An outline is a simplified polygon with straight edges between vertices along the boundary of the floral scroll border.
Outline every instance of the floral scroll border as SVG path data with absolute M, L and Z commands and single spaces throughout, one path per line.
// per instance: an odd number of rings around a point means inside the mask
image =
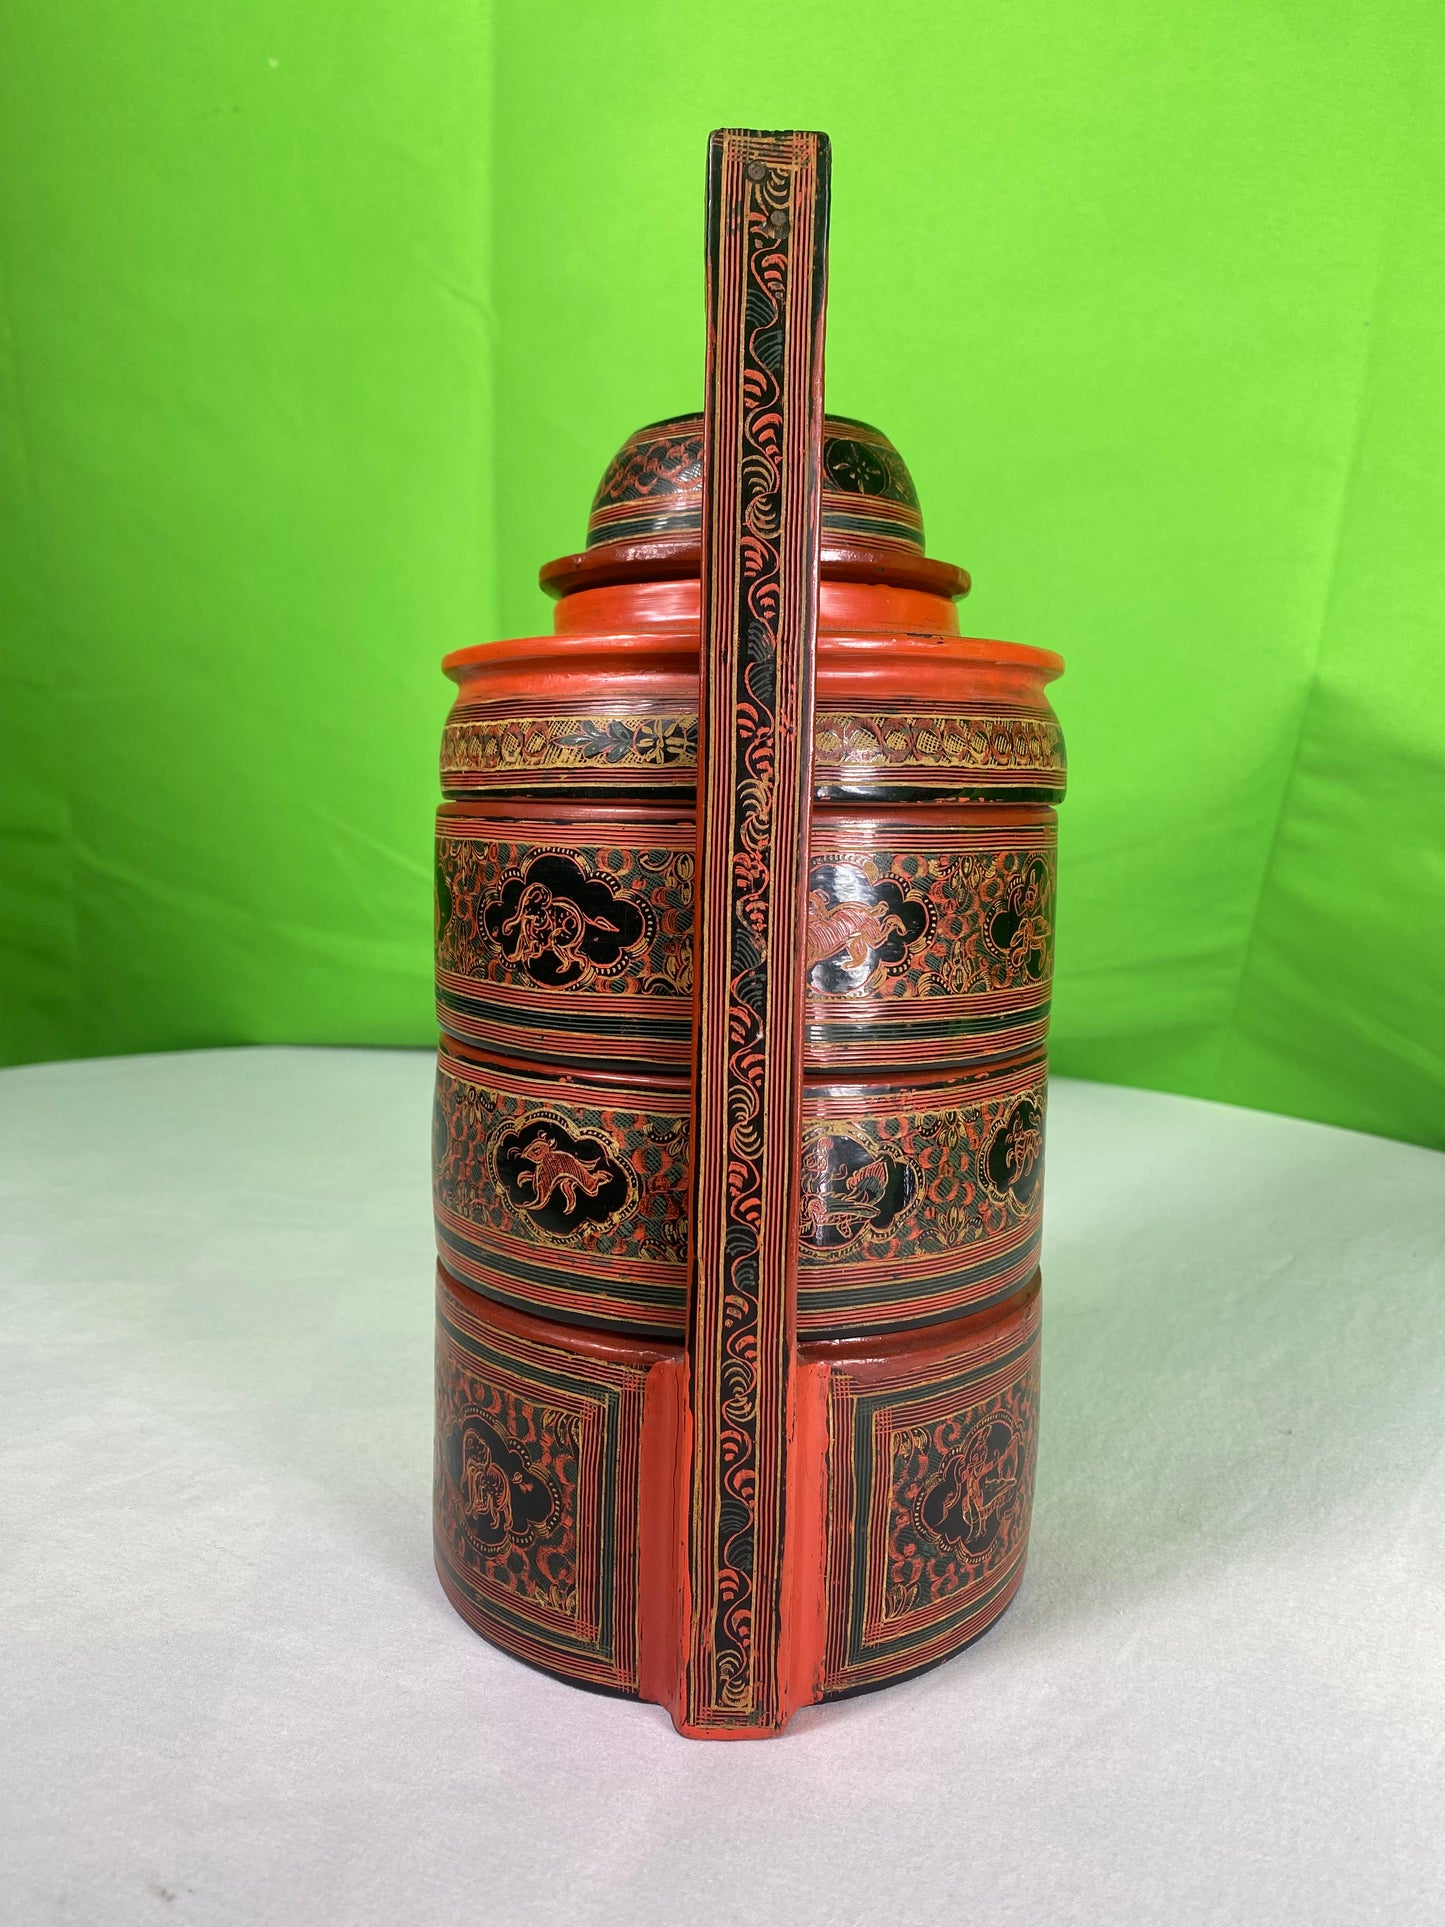
M 946 775 L 973 776 L 1061 796 L 1067 770 L 1062 732 L 1052 715 L 975 709 L 819 712 L 814 735 L 814 780 L 821 789 L 917 784 Z M 450 795 L 500 787 L 523 789 L 552 787 L 583 774 L 601 781 L 679 787 L 679 776 L 697 769 L 697 714 L 678 711 L 633 715 L 613 713 L 506 716 L 454 714 L 444 729 L 441 763 L 442 784 Z

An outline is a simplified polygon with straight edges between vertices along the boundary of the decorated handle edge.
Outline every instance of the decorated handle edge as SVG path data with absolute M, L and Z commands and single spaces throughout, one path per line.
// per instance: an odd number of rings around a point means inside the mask
M 698 802 L 699 826 L 689 1340 L 691 1426 L 686 1567 L 689 1608 L 680 1724 L 686 1732 L 761 1736 L 778 1729 L 789 1715 L 786 1466 L 792 1411 L 797 1278 L 804 943 L 820 536 L 824 328 L 831 147 L 822 134 L 722 129 L 710 137 L 707 203 L 707 329 Z

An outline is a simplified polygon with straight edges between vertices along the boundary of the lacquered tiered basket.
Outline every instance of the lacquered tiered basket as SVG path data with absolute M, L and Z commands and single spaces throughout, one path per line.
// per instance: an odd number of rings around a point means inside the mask
M 730 131 L 713 137 L 709 169 L 707 410 L 633 434 L 602 478 L 583 550 L 541 571 L 557 603 L 553 636 L 480 645 L 446 659 L 459 694 L 445 726 L 437 849 L 438 1075 L 434 1166 L 439 1273 L 436 1541 L 442 1584 L 466 1620 L 508 1651 L 579 1684 L 663 1703 L 689 1735 L 755 1738 L 779 1731 L 796 1707 L 902 1679 L 955 1653 L 1003 1613 L 1024 1570 L 1037 1426 L 1042 1148 L 1062 740 L 1044 691 L 1062 663 L 1039 649 L 959 637 L 964 571 L 927 557 L 913 481 L 885 435 L 821 410 L 828 155 L 823 136 Z

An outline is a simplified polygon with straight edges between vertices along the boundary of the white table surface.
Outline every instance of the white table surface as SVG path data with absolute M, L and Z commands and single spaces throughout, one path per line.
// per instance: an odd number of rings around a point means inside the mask
M 1445 1237 L 1445 1157 L 1282 1118 L 1103 1086 L 1055 1084 L 1049 1138 L 1043 1439 L 1029 1574 L 996 1631 L 952 1664 L 903 1687 L 798 1715 L 782 1740 L 745 1746 L 683 1742 L 660 1710 L 576 1692 L 492 1651 L 453 1615 L 432 1574 L 429 1545 L 431 1261 L 426 1165 L 430 1062 L 415 1053 L 254 1049 L 26 1068 L 0 1074 L 0 1434 L 0 1918 L 26 1923 L 469 1923 L 1030 1923 L 1339 1923 L 1445 1922 Z

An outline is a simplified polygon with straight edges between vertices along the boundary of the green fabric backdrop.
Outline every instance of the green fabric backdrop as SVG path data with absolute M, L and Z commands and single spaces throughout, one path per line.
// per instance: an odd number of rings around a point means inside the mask
M 1060 649 L 1074 788 L 1064 812 L 1056 1066 L 1444 1143 L 1445 785 L 1445 13 L 1431 0 L 870 5 L 869 0 L 704 9 L 662 0 L 309 0 L 309 4 L 13 0 L 0 16 L 0 592 L 3 596 L 3 1052 L 10 1060 L 242 1041 L 420 1043 L 428 1039 L 429 825 L 444 649 L 546 625 L 536 565 L 579 542 L 595 479 L 628 429 L 700 399 L 703 140 L 712 124 L 821 125 L 836 145 L 828 405 L 887 428 L 916 473 L 934 551 L 974 570 L 968 627 Z

